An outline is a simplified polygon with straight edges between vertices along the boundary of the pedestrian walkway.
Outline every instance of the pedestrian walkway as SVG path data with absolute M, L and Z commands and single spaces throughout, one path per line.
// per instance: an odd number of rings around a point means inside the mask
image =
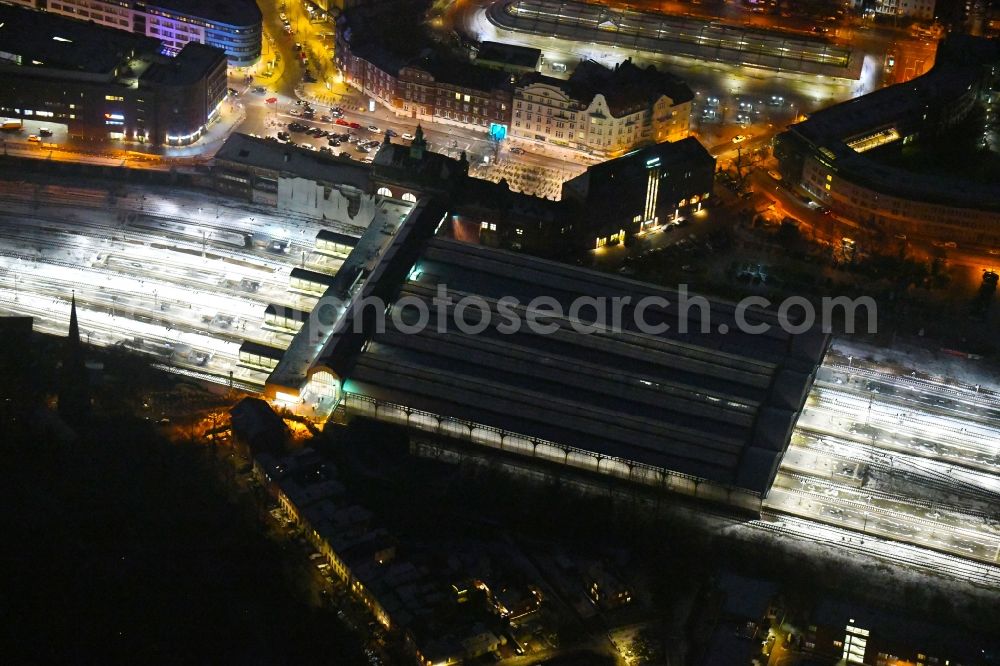
M 212 157 L 236 127 L 244 121 L 246 114 L 243 102 L 230 97 L 221 104 L 218 116 L 211 121 L 202 136 L 195 142 L 186 146 L 164 146 L 158 150 L 164 156 L 170 158 L 195 158 L 206 159 Z

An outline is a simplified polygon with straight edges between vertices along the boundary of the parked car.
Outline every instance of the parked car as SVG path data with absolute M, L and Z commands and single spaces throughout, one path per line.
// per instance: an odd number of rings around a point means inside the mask
M 373 125 L 369 125 L 367 128 L 368 131 L 374 133 L 379 133 L 381 130 L 377 126 Z
M 337 125 L 346 126 L 351 126 L 351 123 L 341 118 L 339 118 L 335 121 Z
M 408 133 L 404 133 L 401 137 L 403 140 L 411 141 L 415 138 L 413 135 Z
M 350 122 L 349 125 L 352 129 L 362 129 L 362 127 L 360 123 L 354 122 Z

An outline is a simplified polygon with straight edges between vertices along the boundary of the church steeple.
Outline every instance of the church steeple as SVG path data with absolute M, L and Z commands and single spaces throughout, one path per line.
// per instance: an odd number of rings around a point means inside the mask
M 79 347 L 80 343 L 80 338 L 79 327 L 75 302 L 75 290 L 71 297 L 71 307 L 69 328 L 68 337 L 70 347 Z
M 87 373 L 83 356 L 74 292 L 71 298 L 71 306 L 69 328 L 63 360 L 58 395 L 59 414 L 71 424 L 79 423 L 87 418 L 90 410 L 90 402 Z

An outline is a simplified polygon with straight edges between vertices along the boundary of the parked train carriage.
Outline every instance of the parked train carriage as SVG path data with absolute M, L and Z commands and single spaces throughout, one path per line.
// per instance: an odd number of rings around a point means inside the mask
M 273 370 L 284 355 L 284 350 L 282 349 L 249 341 L 244 341 L 241 345 L 239 352 L 239 364 L 257 369 L 261 369 L 269 371 Z
M 333 282 L 334 276 L 327 274 L 300 268 L 293 268 L 290 277 L 289 289 L 293 291 L 319 296 L 325 293 L 327 289 Z
M 325 229 L 318 231 L 315 242 L 315 250 L 321 253 L 341 257 L 346 257 L 357 245 L 359 239 L 349 235 Z
M 284 331 L 298 331 L 309 318 L 311 313 L 279 305 L 269 304 L 265 310 L 264 327 Z

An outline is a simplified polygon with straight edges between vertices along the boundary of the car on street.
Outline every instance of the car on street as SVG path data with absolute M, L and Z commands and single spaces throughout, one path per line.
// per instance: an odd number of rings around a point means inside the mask
M 374 133 L 379 133 L 381 129 L 374 125 L 369 125 L 367 128 L 368 131 Z
M 514 146 L 510 148 L 510 153 L 513 154 L 520 155 L 525 153 L 524 149 L 517 146 Z
M 349 126 L 352 124 L 347 121 L 341 118 L 339 118 L 335 121 L 337 125 L 345 126 Z
M 407 133 L 405 133 L 400 137 L 404 140 L 411 141 L 415 138 L 413 134 Z
M 399 135 L 396 131 L 390 128 L 386 130 L 386 134 L 391 137 L 398 137 Z
M 53 134 L 51 130 L 45 127 L 40 127 L 38 132 L 39 136 L 44 137 L 51 137 Z
M 746 141 L 750 138 L 750 135 L 745 135 L 741 134 L 733 137 L 732 142 L 734 144 L 738 144 L 742 143 Z
M 782 177 L 780 173 L 775 170 L 768 170 L 767 172 L 769 176 L 773 179 L 777 181 L 781 181 Z
M 297 117 L 302 115 L 302 111 L 296 108 L 293 107 L 289 109 L 289 114 Z
M 354 122 L 350 122 L 349 125 L 352 129 L 362 129 L 362 127 L 360 123 Z
M 326 123 L 332 122 L 333 118 L 331 116 L 327 115 L 321 115 L 320 120 L 323 122 L 328 122 Z

